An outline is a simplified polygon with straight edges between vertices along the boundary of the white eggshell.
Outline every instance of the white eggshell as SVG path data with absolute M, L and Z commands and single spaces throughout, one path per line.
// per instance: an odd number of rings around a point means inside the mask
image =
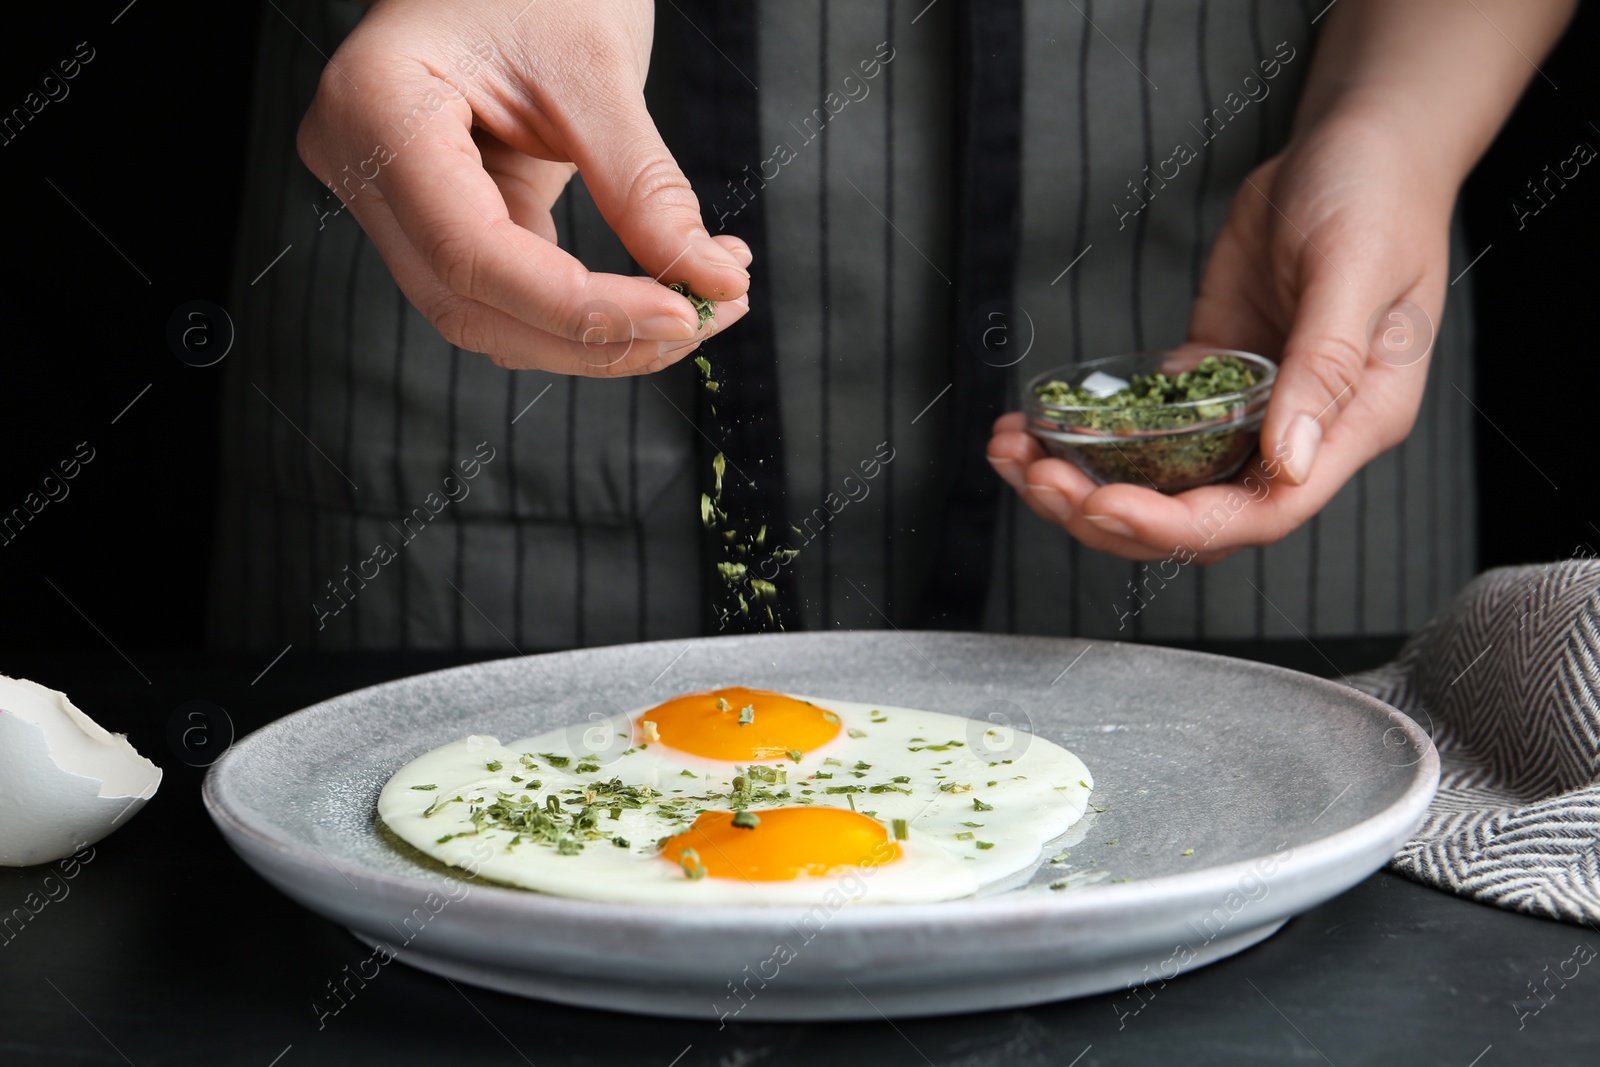
M 26 866 L 59 860 L 103 838 L 140 808 L 155 793 L 162 777 L 161 769 L 137 753 L 123 735 L 109 733 L 72 704 L 64 694 L 30 681 L 0 676 L 0 866 Z

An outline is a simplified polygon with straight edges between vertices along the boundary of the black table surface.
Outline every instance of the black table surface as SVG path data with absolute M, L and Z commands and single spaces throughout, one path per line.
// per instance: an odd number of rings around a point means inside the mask
M 303 909 L 259 879 L 229 850 L 203 811 L 198 791 L 204 770 L 186 765 L 168 739 L 170 721 L 186 700 L 205 699 L 224 707 L 240 735 L 299 707 L 352 688 L 482 657 L 413 653 L 340 656 L 292 650 L 266 670 L 268 657 L 135 653 L 126 658 L 108 648 L 101 652 L 8 654 L 0 670 L 69 691 L 78 704 L 163 766 L 167 776 L 158 795 L 65 880 L 44 881 L 54 868 L 0 869 L 0 919 L 25 909 L 0 938 L 0 1064 L 223 1065 L 298 1067 L 315 1064 L 635 1065 L 743 1067 L 754 1064 L 1068 1065 L 1153 1064 L 1436 1064 L 1457 1067 L 1600 1063 L 1600 976 L 1583 966 L 1600 945 L 1596 932 L 1475 904 L 1383 872 L 1291 922 L 1257 947 L 1164 985 L 1015 1010 L 920 1019 L 795 1024 L 717 1023 L 709 1007 L 704 1020 L 665 1020 L 552 1005 L 446 981 L 401 965 L 384 968 L 336 1014 L 321 1019 L 312 1002 L 371 953 L 341 927 Z M 1209 645 L 1209 649 L 1329 675 L 1373 665 L 1394 653 L 1397 641 Z

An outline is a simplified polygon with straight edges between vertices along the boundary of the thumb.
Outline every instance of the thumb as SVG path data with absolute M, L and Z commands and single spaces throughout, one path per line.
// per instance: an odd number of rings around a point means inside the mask
M 572 156 L 597 207 L 636 261 L 661 283 L 686 281 L 694 294 L 715 300 L 731 300 L 747 292 L 750 276 L 732 252 L 711 237 L 703 225 L 699 203 L 689 183 L 660 136 L 646 108 L 642 94 L 633 91 L 597 112 L 606 118 L 574 139 Z
M 1368 355 L 1368 322 L 1370 310 L 1386 299 L 1338 275 L 1324 276 L 1313 281 L 1302 294 L 1287 338 L 1262 431 L 1262 451 L 1281 461 L 1283 473 L 1295 484 L 1306 484 L 1323 438 L 1360 389 Z

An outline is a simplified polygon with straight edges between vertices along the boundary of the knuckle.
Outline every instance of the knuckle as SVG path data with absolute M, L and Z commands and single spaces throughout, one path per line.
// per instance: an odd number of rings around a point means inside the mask
M 1311 353 L 1305 363 L 1306 372 L 1325 392 L 1329 402 L 1341 410 L 1355 398 L 1366 354 L 1345 340 L 1328 343 Z
M 424 254 L 431 270 L 443 285 L 454 293 L 473 294 L 479 268 L 480 242 L 472 236 L 455 230 L 438 235 L 427 247 Z
M 477 307 L 473 301 L 452 297 L 443 301 L 430 310 L 427 317 L 442 337 L 452 345 L 463 350 L 482 353 L 501 366 L 498 355 L 492 351 L 494 346 Z
M 671 159 L 658 154 L 653 156 L 630 181 L 627 192 L 628 210 L 643 215 L 674 214 L 689 210 L 698 217 L 698 201 L 683 174 Z

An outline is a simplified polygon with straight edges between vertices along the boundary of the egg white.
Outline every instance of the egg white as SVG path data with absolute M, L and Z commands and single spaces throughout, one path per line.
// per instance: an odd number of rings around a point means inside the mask
M 658 840 L 688 829 L 701 810 L 731 810 L 726 796 L 747 765 L 699 757 L 661 744 L 640 742 L 636 722 L 649 708 L 504 744 L 492 737 L 474 735 L 426 753 L 397 771 L 379 795 L 378 815 L 394 833 L 423 853 L 491 880 L 562 896 L 619 902 L 689 904 L 816 903 L 835 893 L 854 903 L 910 903 L 956 899 L 1023 879 L 1040 862 L 1042 846 L 1083 818 L 1094 779 L 1074 754 L 1043 738 L 942 713 L 798 696 L 840 716 L 839 735 L 799 758 L 759 763 L 783 771 L 784 784 L 750 781 L 757 793 L 748 810 L 785 806 L 852 807 L 890 827 L 895 819 L 908 820 L 899 860 L 829 876 L 758 882 L 710 877 L 691 881 L 678 865 L 658 857 Z M 600 799 L 596 833 L 577 854 L 562 854 L 549 843 L 521 840 L 509 829 L 475 827 L 470 813 L 502 795 L 541 803 L 554 794 L 568 815 L 584 789 L 613 779 L 660 794 L 638 809 L 624 808 L 616 820 Z M 610 837 L 626 839 L 628 847 L 616 847 Z

